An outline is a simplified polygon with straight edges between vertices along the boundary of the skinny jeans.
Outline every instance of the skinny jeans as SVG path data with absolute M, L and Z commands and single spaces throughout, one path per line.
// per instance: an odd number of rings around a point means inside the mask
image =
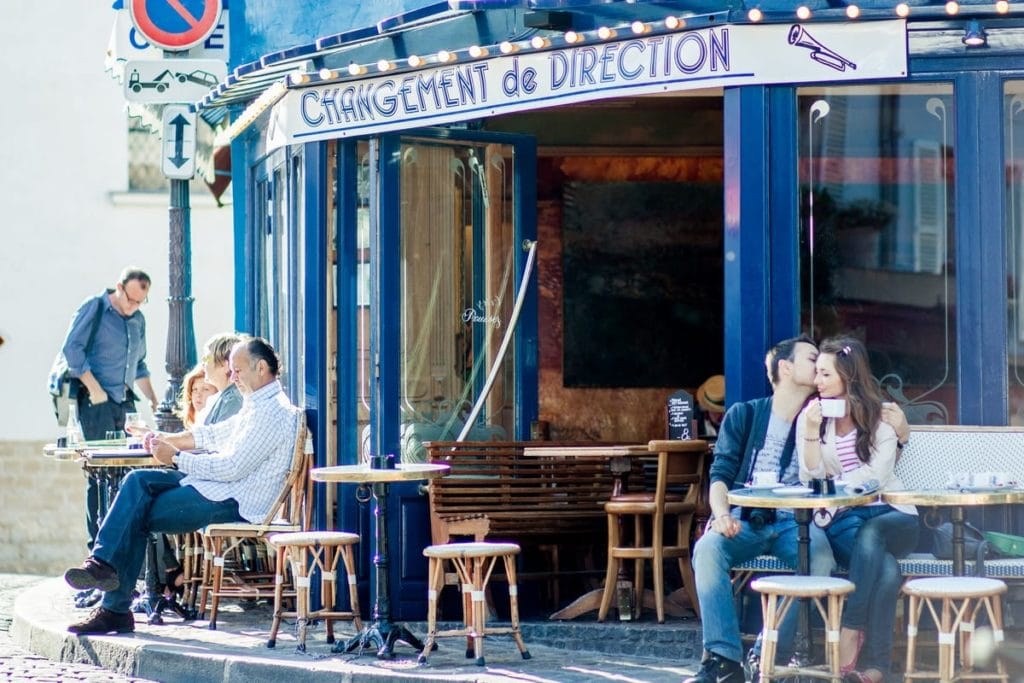
M 858 669 L 876 668 L 885 675 L 891 670 L 893 647 L 893 635 L 897 602 L 903 579 L 897 560 L 907 555 L 916 547 L 919 533 L 918 516 L 905 513 L 883 504 L 857 507 L 840 511 L 826 530 L 837 563 L 849 569 L 849 578 L 857 588 L 848 596 L 842 619 L 842 627 L 864 631 L 864 642 L 857 664 Z

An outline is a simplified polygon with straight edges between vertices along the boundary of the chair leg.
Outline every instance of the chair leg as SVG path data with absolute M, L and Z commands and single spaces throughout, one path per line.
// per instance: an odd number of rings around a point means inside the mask
M 439 593 L 443 586 L 444 562 L 440 558 L 429 557 L 428 562 L 428 604 L 427 621 L 428 633 L 424 648 L 418 656 L 418 663 L 423 664 L 427 662 L 429 654 L 435 646 L 437 630 L 437 610 Z
M 330 611 L 335 608 L 337 579 L 337 565 L 340 549 L 327 545 L 313 549 L 314 557 L 318 552 L 322 559 L 321 572 L 321 610 Z M 334 643 L 334 617 L 324 616 L 327 643 Z
M 284 545 L 277 548 L 277 567 L 275 575 L 274 615 L 270 634 L 267 645 L 268 649 L 276 647 L 276 639 L 282 617 L 283 607 L 283 596 L 284 574 L 287 570 L 287 561 L 286 559 L 287 549 Z
M 485 572 L 484 568 L 486 561 L 483 557 L 469 560 L 467 568 L 472 578 L 472 626 L 475 663 L 479 666 L 485 666 L 483 651 L 483 640 L 485 632 L 486 608 L 483 597 L 483 577 Z
M 701 618 L 700 607 L 695 587 L 695 579 L 692 565 L 690 537 L 690 530 L 684 522 L 684 516 L 680 515 L 677 519 L 677 546 L 686 549 L 684 553 L 677 558 L 682 583 L 691 607 L 697 618 Z M 686 515 L 685 519 L 688 523 L 692 518 Z
M 652 519 L 652 528 L 653 573 L 656 613 L 658 623 L 665 623 L 665 612 L 664 603 L 665 599 L 664 590 L 664 532 L 663 525 L 664 521 L 661 515 L 655 514 Z
M 357 631 L 362 631 L 361 611 L 358 594 L 357 579 L 357 575 L 354 557 L 354 551 L 351 545 L 341 546 L 340 549 L 347 576 L 347 582 L 349 594 L 349 601 L 353 617 L 353 624 Z M 443 581 L 443 571 L 442 573 L 442 583 Z
M 763 621 L 763 632 L 761 656 L 761 683 L 767 683 L 774 675 L 775 663 L 775 653 L 777 646 L 776 638 L 778 618 L 778 599 L 774 594 L 762 593 L 761 597 Z
M 510 619 L 512 626 L 512 636 L 524 660 L 532 658 L 526 647 L 520 631 L 520 626 L 518 606 L 518 593 L 515 562 L 515 557 L 511 555 L 503 556 L 509 589 L 510 611 Z
M 212 560 L 213 574 L 211 593 L 211 606 L 209 622 L 209 630 L 216 630 L 216 621 L 219 602 L 219 597 L 222 586 L 224 565 L 225 559 L 222 553 L 224 539 L 220 537 L 216 537 L 212 539 L 213 545 L 213 556 Z
M 298 632 L 298 642 L 297 651 L 306 652 L 306 640 L 308 625 L 310 581 L 309 574 L 308 546 L 292 547 L 292 573 L 294 582 Z
M 618 516 L 613 514 L 608 514 L 608 556 L 605 583 L 598 615 L 598 621 L 603 623 L 610 608 L 615 591 L 619 567 L 619 559 L 616 554 L 616 549 L 620 543 Z
M 909 683 L 912 679 L 911 674 L 915 673 L 916 651 L 916 643 L 919 620 L 921 609 L 923 605 L 918 597 L 911 594 L 908 598 L 908 602 L 906 618 L 907 620 L 907 637 L 906 652 L 905 673 L 904 682 Z

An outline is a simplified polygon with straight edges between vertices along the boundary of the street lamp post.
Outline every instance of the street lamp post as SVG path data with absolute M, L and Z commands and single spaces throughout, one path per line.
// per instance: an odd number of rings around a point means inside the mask
M 165 366 L 168 374 L 168 388 L 156 415 L 157 426 L 160 431 L 173 432 L 181 431 L 183 424 L 174 411 L 176 401 L 181 389 L 185 373 L 195 365 L 196 355 L 191 289 L 191 241 L 189 187 L 187 180 L 171 179 L 170 184 L 169 227 L 169 288 L 168 305 L 169 309 Z

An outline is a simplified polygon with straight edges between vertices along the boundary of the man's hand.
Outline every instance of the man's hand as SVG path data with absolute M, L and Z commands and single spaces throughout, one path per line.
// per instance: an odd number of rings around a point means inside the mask
M 896 432 L 899 442 L 904 443 L 908 442 L 910 438 L 910 427 L 907 421 L 904 411 L 895 402 L 883 402 L 881 414 L 881 419 L 893 427 Z
M 172 465 L 172 457 L 179 451 L 167 442 L 157 438 L 153 438 L 149 440 L 149 449 L 154 458 L 163 465 L 168 466 Z M 146 437 L 154 436 L 152 433 Z
M 95 390 L 89 389 L 89 400 L 91 405 L 96 406 L 107 402 L 109 397 L 105 391 L 98 386 Z
M 741 528 L 740 522 L 733 517 L 731 513 L 727 512 L 723 514 L 715 516 L 711 524 L 711 529 L 728 538 L 734 537 L 740 532 Z

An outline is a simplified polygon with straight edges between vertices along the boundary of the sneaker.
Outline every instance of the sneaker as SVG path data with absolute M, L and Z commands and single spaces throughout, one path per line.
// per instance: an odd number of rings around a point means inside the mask
M 743 668 L 740 663 L 723 657 L 712 652 L 701 664 L 701 668 L 694 677 L 685 679 L 683 683 L 745 683 Z
M 132 614 L 114 612 L 102 607 L 96 607 L 86 620 L 69 626 L 68 631 L 79 635 L 117 633 L 130 633 L 135 631 L 135 622 Z
M 93 557 L 88 557 L 81 566 L 68 569 L 64 575 L 65 581 L 73 588 L 78 590 L 93 589 L 98 589 L 105 592 L 116 590 L 120 584 L 116 570 L 104 562 Z
M 752 648 L 745 659 L 744 664 L 745 673 L 748 679 L 752 683 L 759 683 L 760 679 L 760 658 L 759 653 Z

